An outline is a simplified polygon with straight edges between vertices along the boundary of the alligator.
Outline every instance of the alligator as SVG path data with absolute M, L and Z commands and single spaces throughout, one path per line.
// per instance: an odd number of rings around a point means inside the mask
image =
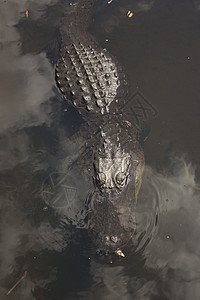
M 126 101 L 128 93 L 127 81 L 122 68 L 115 58 L 105 49 L 100 48 L 94 37 L 89 33 L 88 28 L 93 4 L 93 0 L 69 0 L 61 24 L 61 54 L 56 66 L 56 81 L 60 91 L 66 99 L 76 107 L 86 123 L 89 124 L 90 130 L 95 138 L 92 147 L 92 154 L 88 157 L 93 168 L 87 173 L 93 180 L 94 189 L 90 193 L 86 202 L 87 210 L 87 224 L 88 232 L 97 254 L 108 255 L 114 253 L 123 256 L 122 248 L 129 242 L 135 231 L 136 225 L 135 217 L 136 203 L 142 180 L 142 176 L 145 163 L 142 145 L 143 141 L 142 130 L 125 119 L 121 111 Z

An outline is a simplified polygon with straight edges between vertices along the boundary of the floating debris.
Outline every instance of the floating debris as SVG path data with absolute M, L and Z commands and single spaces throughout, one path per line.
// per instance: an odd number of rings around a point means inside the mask
M 8 291 L 6 295 L 8 296 L 21 282 L 27 275 L 27 271 L 25 271 L 21 278 L 14 284 L 12 288 Z
M 133 12 L 131 12 L 130 9 L 127 13 L 127 15 L 129 18 L 133 17 Z
M 125 123 L 130 127 L 132 125 L 131 122 L 130 122 L 127 120 L 125 120 Z
M 120 250 L 116 250 L 115 252 L 118 256 L 125 257 L 125 254 Z

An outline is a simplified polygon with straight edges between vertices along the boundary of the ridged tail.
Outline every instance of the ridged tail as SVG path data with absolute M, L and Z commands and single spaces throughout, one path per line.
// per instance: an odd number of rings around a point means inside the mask
M 87 31 L 90 21 L 92 12 L 93 0 L 68 0 L 65 9 L 64 15 L 61 23 L 60 30 L 62 38 L 62 43 L 63 47 L 70 46 L 70 45 L 75 43 L 76 44 L 80 39 L 86 39 L 88 35 L 88 31 Z

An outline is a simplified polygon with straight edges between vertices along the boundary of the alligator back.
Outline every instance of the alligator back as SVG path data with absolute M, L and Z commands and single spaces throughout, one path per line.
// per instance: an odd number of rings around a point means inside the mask
M 65 98 L 72 102 L 72 104 L 78 108 L 80 112 L 87 120 L 97 114 L 104 115 L 118 112 L 124 101 L 127 92 L 125 76 L 122 69 L 116 61 L 106 50 L 98 47 L 93 37 L 87 31 L 91 12 L 92 0 L 77 0 L 73 2 L 70 2 L 64 15 L 61 27 L 62 44 L 61 57 L 56 67 L 56 79 L 59 87 Z

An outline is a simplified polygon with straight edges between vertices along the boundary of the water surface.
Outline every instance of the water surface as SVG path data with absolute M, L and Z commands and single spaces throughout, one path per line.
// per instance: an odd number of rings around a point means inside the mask
M 81 210 L 90 187 L 76 166 L 69 171 L 68 166 L 78 158 L 79 149 L 84 142 L 78 134 L 82 121 L 76 110 L 63 101 L 55 86 L 54 71 L 55 64 L 59 51 L 59 33 L 58 28 L 64 3 L 55 0 L 25 1 L 1 1 L 0 8 L 0 61 L 1 65 L 0 98 L 1 105 L 0 114 L 0 208 L 0 291 L 1 299 L 7 299 L 6 293 L 21 277 L 27 271 L 26 278 L 10 293 L 9 298 L 14 300 L 33 299 L 41 300 L 68 299 L 134 299 L 138 300 L 169 299 L 199 299 L 200 289 L 200 247 L 199 232 L 200 228 L 199 153 L 200 115 L 199 54 L 200 2 L 196 0 L 170 1 L 153 1 L 113 0 L 109 5 L 106 0 L 96 1 L 90 30 L 95 36 L 102 47 L 106 47 L 124 67 L 133 93 L 138 89 L 159 112 L 155 118 L 151 118 L 151 133 L 145 144 L 146 168 L 137 207 L 137 230 L 129 246 L 125 250 L 126 258 L 103 263 L 90 255 L 90 248 L 82 219 Z M 58 185 L 56 191 L 52 189 L 51 180 Z M 126 14 L 129 10 L 134 13 L 130 19 Z

